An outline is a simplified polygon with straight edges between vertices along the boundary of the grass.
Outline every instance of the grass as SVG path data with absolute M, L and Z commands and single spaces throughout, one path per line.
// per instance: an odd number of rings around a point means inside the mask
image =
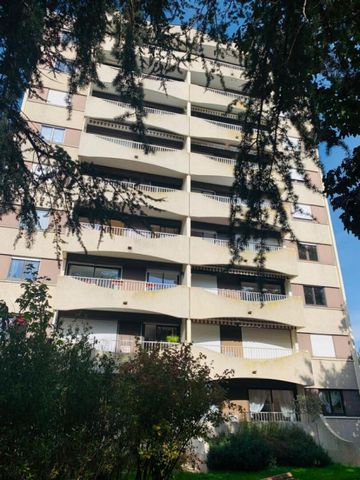
M 320 468 L 305 468 L 279 467 L 257 472 L 234 472 L 195 473 L 188 473 L 186 472 L 180 473 L 176 476 L 176 480 L 259 480 L 274 475 L 286 472 L 291 472 L 293 475 L 295 480 L 360 480 L 360 467 L 355 467 L 340 465 L 331 465 L 331 466 Z

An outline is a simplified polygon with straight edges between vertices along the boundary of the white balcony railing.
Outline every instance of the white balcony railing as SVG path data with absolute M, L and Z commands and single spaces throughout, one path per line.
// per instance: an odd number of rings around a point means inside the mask
M 218 60 L 213 60 L 209 62 L 212 65 L 218 67 L 225 67 L 236 70 L 242 71 L 245 69 L 242 66 L 226 62 Z
M 203 195 L 216 201 L 226 203 L 231 205 L 232 199 L 230 196 L 224 196 L 208 193 L 203 193 Z M 269 200 L 265 199 L 261 201 L 261 204 L 262 208 L 269 208 L 271 207 L 271 203 Z M 242 206 L 247 207 L 247 201 L 244 199 L 236 199 L 236 204 Z
M 144 109 L 147 113 L 163 115 L 173 115 L 176 113 L 175 112 L 164 110 L 148 107 L 144 107 Z M 133 107 L 129 104 L 124 102 L 113 100 L 108 99 L 104 99 L 106 102 L 111 103 L 122 108 L 131 109 L 133 110 Z
M 146 191 L 155 193 L 160 192 L 158 193 L 173 192 L 177 190 L 175 189 L 151 185 L 143 184 L 139 184 L 132 182 L 124 181 L 120 181 L 119 183 L 124 186 L 130 188 L 136 189 L 142 191 Z
M 144 150 L 144 143 L 113 137 L 102 135 L 97 135 L 95 136 L 103 140 L 129 148 L 139 149 L 140 150 Z M 150 144 L 146 145 L 151 149 L 155 151 L 170 152 L 176 151 L 176 149 L 174 149 L 167 147 Z
M 221 239 L 213 238 L 202 237 L 202 239 L 219 246 L 224 247 L 228 247 L 230 243 L 230 241 L 225 239 Z M 246 251 L 258 252 L 260 248 L 260 247 L 259 243 L 253 242 L 248 242 L 244 247 Z M 278 245 L 267 245 L 265 244 L 266 249 L 269 251 L 278 251 L 285 247 Z
M 220 163 L 228 164 L 229 165 L 234 166 L 236 165 L 236 161 L 237 160 L 228 158 L 222 157 L 209 155 L 205 155 L 210 159 Z
M 249 291 L 229 289 L 205 288 L 210 292 L 218 295 L 237 300 L 257 302 L 264 302 L 284 300 L 288 298 L 288 295 L 269 293 L 265 293 Z
M 151 282 L 140 281 L 121 279 L 113 279 L 92 277 L 80 276 L 69 276 L 69 277 L 80 281 L 89 285 L 93 285 L 114 290 L 137 291 L 153 291 L 166 289 L 176 287 L 176 284 L 167 284 Z
M 129 238 L 141 239 L 145 238 L 149 239 L 153 239 L 173 237 L 180 237 L 180 235 L 172 233 L 162 232 L 154 232 L 147 230 L 143 230 L 104 225 L 103 228 L 104 233 L 108 233 Z M 97 231 L 101 231 L 101 226 L 97 224 L 93 226 L 89 223 L 82 222 L 81 224 L 83 228 Z
M 194 346 L 202 347 L 222 354 L 229 357 L 234 357 L 248 359 L 255 359 L 262 360 L 286 357 L 293 354 L 294 352 L 293 348 L 261 347 L 248 347 L 240 345 L 227 345 L 219 344 L 219 345 L 203 343 L 194 344 Z
M 241 131 L 242 129 L 242 127 L 238 125 L 228 123 L 224 122 L 217 121 L 210 119 L 203 119 L 211 123 L 217 125 L 215 126 L 220 126 L 220 127 L 232 130 Z
M 248 418 L 243 418 L 256 422 L 262 422 L 267 423 L 272 422 L 276 423 L 291 422 L 300 422 L 300 415 L 294 410 L 289 412 L 287 408 L 284 412 L 261 412 L 257 413 L 253 412 L 244 412 L 244 414 L 239 416 L 241 421 L 243 415 Z

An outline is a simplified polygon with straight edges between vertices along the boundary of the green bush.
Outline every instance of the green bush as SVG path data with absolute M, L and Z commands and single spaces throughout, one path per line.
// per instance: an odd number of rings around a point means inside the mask
M 263 469 L 269 466 L 272 459 L 272 455 L 269 447 L 258 429 L 251 427 L 245 427 L 242 431 L 235 434 L 223 437 L 210 446 L 207 461 L 208 469 L 213 470 L 254 471 Z
M 179 336 L 168 336 L 165 338 L 166 342 L 173 343 L 179 343 L 180 339 Z
M 208 469 L 213 470 L 254 471 L 263 469 L 274 463 L 280 466 L 305 467 L 326 466 L 332 462 L 322 447 L 316 444 L 312 437 L 299 427 L 273 424 L 259 426 L 243 424 L 237 433 L 223 436 L 214 440 L 210 447 L 207 460 Z
M 275 424 L 264 430 L 265 438 L 269 446 L 278 465 L 287 465 L 295 467 L 305 467 L 324 466 L 329 465 L 331 461 L 328 455 L 322 447 L 315 443 L 314 439 L 302 429 L 296 426 L 288 427 L 282 427 Z

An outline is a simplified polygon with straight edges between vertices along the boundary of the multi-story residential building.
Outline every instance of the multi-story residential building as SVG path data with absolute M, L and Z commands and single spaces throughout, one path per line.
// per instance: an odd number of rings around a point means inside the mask
M 293 179 L 301 208 L 296 210 L 287 205 L 292 227 L 300 243 L 292 243 L 270 224 L 267 234 L 269 251 L 267 255 L 263 303 L 259 292 L 257 271 L 253 262 L 257 247 L 256 241 L 249 242 L 242 265 L 228 268 L 230 261 L 228 229 L 233 168 L 241 131 L 236 113 L 243 108 L 241 93 L 243 82 L 241 68 L 229 57 L 220 62 L 226 92 L 216 72 L 209 88 L 201 62 L 193 62 L 169 74 L 165 92 L 158 77 L 149 76 L 144 79 L 146 119 L 152 150 L 147 154 L 129 126 L 131 117 L 125 122 L 117 119 L 129 109 L 110 84 L 118 71 L 108 49 L 105 62 L 99 67 L 99 75 L 106 88 L 94 85 L 74 96 L 71 119 L 66 109 L 67 71 L 53 76 L 44 71 L 41 99 L 25 95 L 22 108 L 25 114 L 48 141 L 63 146 L 76 161 L 94 163 L 100 171 L 163 201 L 147 210 L 147 217 L 133 218 L 131 226 L 123 224 L 114 214 L 111 229 L 98 244 L 99 232 L 88 223 L 86 208 L 81 211 L 84 227 L 83 237 L 87 254 L 74 237 L 66 236 L 59 270 L 50 232 L 44 237 L 41 231 L 49 224 L 46 209 L 39 205 L 39 232 L 30 250 L 21 239 L 14 247 L 19 225 L 15 214 L 3 218 L 0 225 L 0 296 L 14 307 L 28 265 L 32 264 L 40 274 L 50 277 L 49 287 L 57 317 L 67 323 L 75 320 L 89 323 L 100 350 L 129 354 L 135 347 L 135 338 L 139 337 L 144 348 L 166 347 L 174 341 L 192 342 L 194 352 L 203 352 L 219 374 L 226 368 L 235 370 L 229 385 L 228 396 L 253 418 L 260 420 L 300 421 L 292 403 L 296 396 L 307 391 L 319 392 L 327 422 L 338 434 L 350 440 L 360 411 L 358 372 L 345 305 L 345 297 L 328 208 L 325 197 L 306 188 L 302 178 L 294 170 Z M 321 186 L 321 175 L 317 167 L 305 158 L 306 171 L 315 185 Z M 234 114 L 226 113 L 228 103 L 239 98 L 233 109 Z M 208 62 L 214 61 L 209 44 Z M 37 168 L 30 155 L 29 168 Z

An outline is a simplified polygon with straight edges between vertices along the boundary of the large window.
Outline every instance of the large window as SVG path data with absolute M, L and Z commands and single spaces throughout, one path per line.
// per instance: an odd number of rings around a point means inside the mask
M 143 335 L 145 341 L 150 341 L 165 342 L 169 340 L 168 336 L 169 337 L 179 337 L 180 332 L 179 330 L 179 326 L 175 325 L 149 324 L 144 324 L 143 329 Z
M 108 279 L 121 279 L 122 269 L 120 268 L 107 267 L 87 265 L 75 264 L 71 264 L 69 267 L 68 274 L 72 276 L 83 277 L 99 278 Z
M 32 259 L 12 258 L 11 261 L 8 276 L 9 279 L 30 279 L 36 277 L 39 269 L 40 261 Z
M 296 168 L 292 168 L 291 170 L 290 168 L 290 175 L 292 180 L 295 181 L 304 182 L 304 176 L 300 173 L 298 172 Z
M 322 405 L 322 410 L 324 415 L 345 415 L 344 402 L 343 403 L 342 392 L 339 390 L 320 390 L 319 395 Z
M 298 246 L 299 259 L 304 260 L 314 261 L 318 261 L 318 258 L 317 249 L 316 245 L 312 244 L 299 243 Z
M 178 272 L 171 271 L 153 270 L 148 270 L 146 276 L 146 282 L 153 284 L 158 284 L 166 286 L 177 285 L 179 282 L 179 276 Z M 149 285 L 149 289 L 152 287 Z
M 276 417 L 276 420 L 296 420 L 296 412 L 294 398 L 294 392 L 290 390 L 251 389 L 250 389 L 248 390 L 250 413 L 252 418 L 256 420 L 272 420 Z
M 308 305 L 320 305 L 325 306 L 326 304 L 325 291 L 323 287 L 311 286 L 304 286 L 304 291 L 305 303 Z
M 64 142 L 65 130 L 64 128 L 55 127 L 43 125 L 41 128 L 41 135 L 46 141 L 54 143 L 60 144 Z

